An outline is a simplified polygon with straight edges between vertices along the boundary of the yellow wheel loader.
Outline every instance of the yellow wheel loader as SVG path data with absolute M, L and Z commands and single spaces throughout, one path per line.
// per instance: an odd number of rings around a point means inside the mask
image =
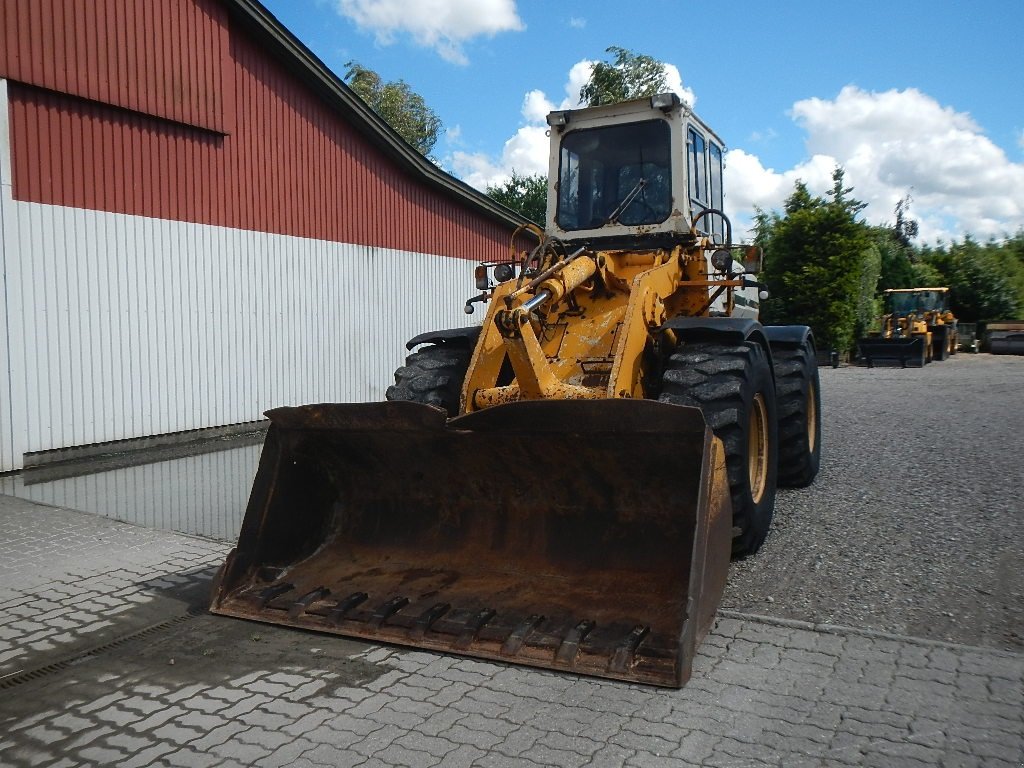
M 731 557 L 754 554 L 768 535 L 778 483 L 799 486 L 812 482 L 821 460 L 820 398 L 813 336 L 805 326 L 764 327 L 757 322 L 759 249 L 734 245 L 722 205 L 722 142 L 672 93 L 646 99 L 549 114 L 551 145 L 547 226 L 525 226 L 537 245 L 520 250 L 524 232 L 514 233 L 509 259 L 476 268 L 477 290 L 465 308 L 487 305 L 482 325 L 424 333 L 408 342 L 410 353 L 384 403 L 308 405 L 275 410 L 237 545 L 218 575 L 211 605 L 216 613 L 422 648 L 650 684 L 679 687 L 688 679 L 696 647 L 713 622 Z
M 885 312 L 874 332 L 858 341 L 861 355 L 870 368 L 878 360 L 894 360 L 905 366 L 921 367 L 933 361 L 942 361 L 958 351 L 957 321 L 949 307 L 949 287 L 932 287 L 934 288 L 886 289 L 883 297 Z

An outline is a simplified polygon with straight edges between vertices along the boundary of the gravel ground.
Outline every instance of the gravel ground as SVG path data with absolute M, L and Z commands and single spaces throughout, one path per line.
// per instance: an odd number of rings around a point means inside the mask
M 921 369 L 842 367 L 820 369 L 823 416 L 823 470 L 812 487 L 779 491 L 772 533 L 757 556 L 733 564 L 722 607 L 745 612 L 858 627 L 1015 651 L 1024 650 L 1024 505 L 1022 498 L 1024 435 L 1024 357 L 961 354 Z

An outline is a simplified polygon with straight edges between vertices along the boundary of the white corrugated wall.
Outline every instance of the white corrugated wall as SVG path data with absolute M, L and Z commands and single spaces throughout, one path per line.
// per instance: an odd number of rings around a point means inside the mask
M 0 78 L 0 472 L 20 466 L 20 454 L 15 456 L 12 421 L 11 368 L 8 344 L 9 331 L 8 326 L 7 237 L 6 233 L 9 203 L 12 197 L 12 184 L 9 112 L 6 80 Z
M 425 330 L 469 324 L 461 308 L 472 291 L 472 262 L 452 258 L 17 201 L 11 197 L 6 84 L 0 80 L 0 146 L 4 160 L 0 201 L 6 305 L 0 304 L 0 361 L 7 361 L 0 384 L 0 472 L 18 468 L 27 452 L 250 421 L 269 408 L 287 404 L 380 400 L 405 354 L 404 341 Z

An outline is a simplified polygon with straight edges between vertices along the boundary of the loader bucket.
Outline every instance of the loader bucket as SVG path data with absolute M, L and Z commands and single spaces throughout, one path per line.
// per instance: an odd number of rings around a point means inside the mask
M 897 338 L 871 337 L 859 339 L 858 344 L 861 355 L 869 367 L 874 367 L 875 362 L 893 362 L 898 363 L 903 367 L 924 367 L 926 356 L 925 338 L 920 336 Z
M 442 410 L 410 402 L 307 406 L 269 411 L 270 428 L 237 545 L 218 574 L 210 609 L 215 613 L 427 649 L 650 684 L 679 687 L 688 679 L 695 648 L 711 625 L 724 586 L 731 544 L 731 511 L 721 442 L 713 437 L 698 409 L 640 400 L 521 402 L 498 406 L 447 421 Z

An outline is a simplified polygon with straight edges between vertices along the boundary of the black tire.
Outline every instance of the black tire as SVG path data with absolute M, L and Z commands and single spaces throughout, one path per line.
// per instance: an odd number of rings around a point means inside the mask
M 765 350 L 755 342 L 736 344 L 699 342 L 682 344 L 669 358 L 664 369 L 659 401 L 700 408 L 710 428 L 724 444 L 733 515 L 734 534 L 732 552 L 737 557 L 752 555 L 760 548 L 768 534 L 773 514 L 776 489 L 777 457 L 777 424 L 775 390 Z M 752 425 L 759 422 L 764 438 L 764 450 L 760 463 L 752 462 L 750 438 Z M 755 483 L 760 489 L 756 499 L 752 490 L 751 475 L 756 475 Z M 759 399 L 760 407 L 754 408 Z
M 914 367 L 924 368 L 927 363 L 930 362 L 927 342 L 926 344 L 926 339 L 922 338 L 918 359 L 913 360 L 915 364 Z
M 934 326 L 931 330 L 933 335 L 932 348 L 932 359 L 935 361 L 943 361 L 947 359 L 949 355 L 949 347 L 948 326 Z
M 776 391 L 779 448 L 778 455 L 778 486 L 783 487 L 805 487 L 811 484 L 819 471 L 821 446 L 821 411 L 818 367 L 812 346 L 807 342 L 798 347 L 773 347 L 772 352 Z
M 461 391 L 466 375 L 472 351 L 468 346 L 460 344 L 432 344 L 423 346 L 407 357 L 405 365 L 395 371 L 395 383 L 386 390 L 386 399 L 390 401 L 411 401 L 443 408 L 451 418 L 459 414 Z

